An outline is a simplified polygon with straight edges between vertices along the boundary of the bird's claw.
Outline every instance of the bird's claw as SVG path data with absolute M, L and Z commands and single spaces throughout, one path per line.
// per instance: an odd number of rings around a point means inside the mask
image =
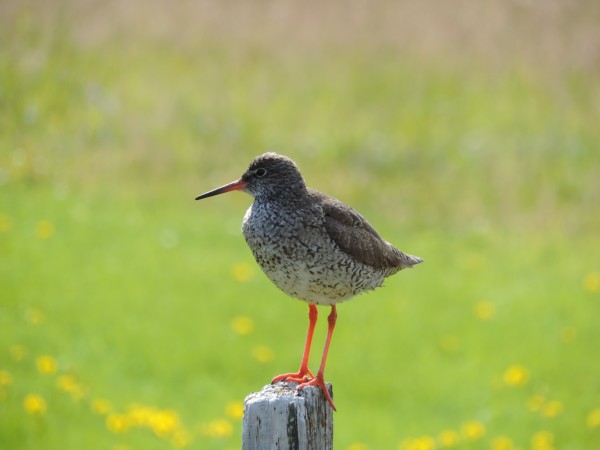
M 276 376 L 272 380 L 271 385 L 281 381 L 296 383 L 304 383 L 309 381 L 315 377 L 310 370 L 306 369 L 307 370 L 302 370 L 296 373 L 288 373 Z
M 326 399 L 334 411 L 336 411 L 336 408 L 322 376 L 319 373 L 317 376 L 303 383 L 299 384 L 296 388 L 297 390 L 301 390 L 308 386 L 316 386 L 320 387 L 325 396 Z
M 308 370 L 295 373 L 289 373 L 280 375 L 273 378 L 271 384 L 274 384 L 278 382 L 298 383 L 297 390 L 301 390 L 308 386 L 315 386 L 320 387 L 325 396 L 326 399 L 335 412 L 336 408 L 322 376 L 318 374 L 316 377 Z

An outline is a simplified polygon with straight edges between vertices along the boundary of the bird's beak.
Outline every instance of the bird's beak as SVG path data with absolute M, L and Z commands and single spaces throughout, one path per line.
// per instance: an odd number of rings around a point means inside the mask
M 210 197 L 218 195 L 224 193 L 237 190 L 242 190 L 246 188 L 246 183 L 241 179 L 234 181 L 223 186 L 210 191 L 200 195 L 195 198 L 195 200 L 199 200 Z

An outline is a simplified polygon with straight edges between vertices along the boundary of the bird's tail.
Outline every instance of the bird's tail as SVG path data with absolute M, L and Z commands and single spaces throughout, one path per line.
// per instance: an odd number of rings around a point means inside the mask
M 415 265 L 423 262 L 424 260 L 421 258 L 417 256 L 411 255 L 401 252 L 401 267 L 402 269 L 407 268 L 411 268 Z

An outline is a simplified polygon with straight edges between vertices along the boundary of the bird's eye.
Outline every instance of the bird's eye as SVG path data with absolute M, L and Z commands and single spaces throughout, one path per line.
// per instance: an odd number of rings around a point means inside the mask
M 263 168 L 259 168 L 255 171 L 255 175 L 260 178 L 264 177 L 267 173 L 267 170 Z

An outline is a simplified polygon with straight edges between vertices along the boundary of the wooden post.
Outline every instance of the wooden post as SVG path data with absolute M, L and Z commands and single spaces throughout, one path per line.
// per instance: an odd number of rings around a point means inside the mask
M 310 386 L 298 391 L 295 383 L 280 382 L 273 385 L 267 385 L 259 392 L 253 393 L 247 396 L 244 403 L 244 412 L 242 436 L 242 450 L 333 450 L 333 411 L 319 387 Z M 332 385 L 327 383 L 328 391 L 332 394 Z

